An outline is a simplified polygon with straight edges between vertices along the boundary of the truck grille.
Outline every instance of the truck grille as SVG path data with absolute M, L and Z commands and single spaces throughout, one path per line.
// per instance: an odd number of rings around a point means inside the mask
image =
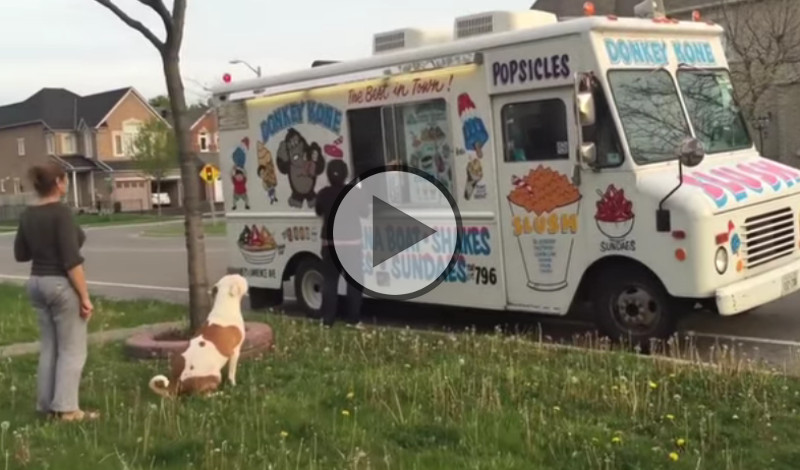
M 794 218 L 791 208 L 787 207 L 744 219 L 744 256 L 746 268 L 751 269 L 792 254 L 795 248 L 795 235 Z

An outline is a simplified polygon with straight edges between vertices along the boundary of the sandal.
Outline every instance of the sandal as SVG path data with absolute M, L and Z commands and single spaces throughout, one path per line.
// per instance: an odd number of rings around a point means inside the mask
M 98 419 L 100 416 L 99 412 L 93 411 L 88 411 L 79 410 L 71 412 L 55 412 L 55 418 L 60 421 L 64 421 L 71 422 L 75 421 L 94 420 Z

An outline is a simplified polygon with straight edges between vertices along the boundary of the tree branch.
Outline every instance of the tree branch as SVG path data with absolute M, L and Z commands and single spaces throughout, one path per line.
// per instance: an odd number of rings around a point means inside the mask
M 160 17 L 165 26 L 165 30 L 168 32 L 172 29 L 173 21 L 172 17 L 169 11 L 163 2 L 163 0 L 137 0 L 142 4 L 147 6 L 154 10 Z
M 163 54 L 166 45 L 154 35 L 152 31 L 151 31 L 140 22 L 132 18 L 112 2 L 112 0 L 94 0 L 94 1 L 110 10 L 112 12 L 121 20 L 130 27 L 138 31 L 143 35 Z
M 174 0 L 172 16 L 172 28 L 168 29 L 168 33 L 167 42 L 169 51 L 174 52 L 180 50 L 181 45 L 182 43 L 186 10 L 186 0 Z

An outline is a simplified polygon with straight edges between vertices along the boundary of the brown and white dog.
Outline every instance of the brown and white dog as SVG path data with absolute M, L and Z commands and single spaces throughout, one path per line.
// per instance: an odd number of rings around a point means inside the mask
M 241 298 L 248 293 L 248 284 L 244 277 L 232 273 L 221 278 L 214 286 L 215 295 L 214 303 L 205 323 L 190 341 L 186 349 L 171 357 L 171 376 L 158 375 L 149 380 L 149 388 L 162 397 L 172 397 L 191 394 L 207 395 L 215 391 L 221 382 L 222 369 L 227 363 L 228 369 L 228 382 L 235 387 L 236 369 L 245 334 L 244 322 L 241 310 Z

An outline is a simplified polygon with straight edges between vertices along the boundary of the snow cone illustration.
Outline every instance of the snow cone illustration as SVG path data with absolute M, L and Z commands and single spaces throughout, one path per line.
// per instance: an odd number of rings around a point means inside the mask
M 233 195 L 232 210 L 236 210 L 239 200 L 243 201 L 245 205 L 245 209 L 250 209 L 247 191 L 247 173 L 245 169 L 246 157 L 246 153 L 249 148 L 249 139 L 246 137 L 241 140 L 239 144 L 233 152 L 231 156 L 234 165 L 231 172 L 231 176 L 233 187 Z
M 251 264 L 268 264 L 272 262 L 278 254 L 282 254 L 286 245 L 278 245 L 274 237 L 270 231 L 263 226 L 259 227 L 252 225 L 251 227 L 245 226 L 238 237 L 237 244 L 244 259 Z
M 459 116 L 462 122 L 462 128 L 464 136 L 465 147 L 467 151 L 474 150 L 479 158 L 483 157 L 482 149 L 489 140 L 489 135 L 484 123 L 478 113 L 475 105 L 468 93 L 463 93 L 459 95 L 457 100 Z

